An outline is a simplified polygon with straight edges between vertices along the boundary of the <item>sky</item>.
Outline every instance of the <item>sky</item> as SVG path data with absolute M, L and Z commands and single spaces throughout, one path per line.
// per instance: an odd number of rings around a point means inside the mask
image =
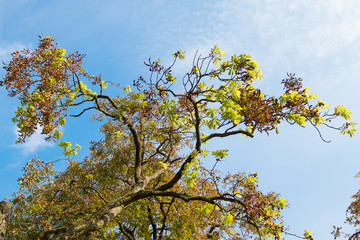
M 360 82 L 358 78 L 360 66 L 360 0 L 282 0 L 164 1 L 142 1 L 138 0 L 126 1 L 65 0 L 61 1 L 0 0 L 0 61 L 9 62 L 13 50 L 25 48 L 34 48 L 40 34 L 54 36 L 59 44 L 69 52 L 79 51 L 87 54 L 84 67 L 92 74 L 101 74 L 105 81 L 109 80 L 126 85 L 141 75 L 149 74 L 142 62 L 150 57 L 161 60 L 165 64 L 170 61 L 172 53 L 180 49 L 186 51 L 188 64 L 197 50 L 205 55 L 216 44 L 229 55 L 246 53 L 259 62 L 265 78 L 254 84 L 268 94 L 278 96 L 282 89 L 280 83 L 287 73 L 294 73 L 303 79 L 304 86 L 308 87 L 327 103 L 334 107 L 341 104 L 350 109 L 353 114 L 353 121 L 360 122 L 360 107 L 358 99 L 360 92 Z M 279 192 L 290 204 L 290 208 L 284 211 L 284 219 L 291 232 L 302 235 L 304 229 L 312 229 L 315 239 L 331 239 L 332 225 L 343 226 L 346 230 L 352 229 L 343 224 L 347 207 L 360 186 L 360 179 L 353 178 L 360 169 L 359 149 L 360 143 L 359 135 L 350 138 L 330 129 L 322 128 L 323 137 L 332 143 L 323 142 L 315 129 L 309 126 L 305 128 L 283 124 L 279 129 L 281 134 L 256 134 L 254 139 L 235 137 L 215 142 L 210 148 L 217 146 L 229 149 L 229 157 L 219 165 L 223 171 L 258 172 L 261 190 Z M 11 120 L 18 102 L 8 97 L 5 88 L 0 88 L 1 113 L 0 118 L 0 200 L 17 190 L 17 180 L 25 163 L 35 155 L 48 162 L 62 156 L 55 143 L 46 141 L 38 134 L 22 145 L 14 145 L 17 130 Z M 96 124 L 87 120 L 88 114 L 82 120 L 69 120 L 64 129 L 64 138 L 83 145 L 80 156 L 87 155 L 88 140 L 96 140 L 99 136 Z M 178 71 L 185 71 L 187 61 Z M 0 75 L 4 76 L 4 70 L 0 69 Z M 295 239 L 289 235 L 284 239 Z

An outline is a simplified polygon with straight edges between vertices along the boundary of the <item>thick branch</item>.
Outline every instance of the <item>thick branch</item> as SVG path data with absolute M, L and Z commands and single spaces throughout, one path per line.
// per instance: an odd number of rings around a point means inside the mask
M 163 191 L 167 190 L 171 188 L 181 179 L 183 172 L 185 169 L 186 164 L 190 163 L 194 158 L 193 155 L 190 154 L 185 161 L 181 166 L 177 173 L 175 175 L 170 181 L 165 184 L 164 184 L 157 189 L 159 191 Z
M 141 171 L 142 155 L 142 150 L 141 141 L 139 135 L 131 123 L 124 117 L 123 118 L 125 123 L 131 132 L 133 137 L 136 152 L 135 153 L 135 172 L 134 174 L 135 182 L 138 183 L 140 179 L 141 175 Z
M 196 140 L 196 144 L 195 149 L 200 152 L 201 144 L 200 124 L 200 119 L 199 112 L 197 104 L 190 96 L 188 99 L 192 102 L 194 108 L 195 116 L 195 122 Z
M 147 207 L 148 213 L 148 218 L 151 224 L 153 232 L 152 231 L 153 239 L 156 240 L 157 238 L 157 230 L 158 232 L 156 224 L 154 221 L 151 211 L 150 207 L 149 206 Z
M 121 232 L 122 233 L 130 240 L 135 240 L 134 233 L 135 232 L 131 230 L 124 225 L 119 222 L 117 222 L 119 226 L 119 228 Z
M 144 190 L 140 192 L 142 195 L 155 196 L 164 196 L 177 198 L 182 200 L 186 202 L 193 201 L 201 201 L 206 202 L 212 204 L 216 204 L 216 201 L 222 201 L 236 203 L 242 205 L 245 209 L 245 204 L 241 201 L 240 200 L 230 196 L 222 195 L 215 196 L 211 197 L 199 196 L 193 196 L 183 193 L 176 192 L 170 191 L 166 191 L 150 190 L 148 191 Z
M 136 152 L 135 153 L 135 171 L 134 176 L 136 184 L 138 182 L 139 182 L 141 174 L 142 151 L 140 136 L 133 126 L 130 121 L 126 116 L 122 115 L 121 117 L 125 125 L 127 126 L 131 133 L 133 137 Z M 116 109 L 118 109 L 118 107 L 110 97 L 106 95 L 97 95 L 96 98 L 100 98 L 108 100 L 109 103 Z
M 10 203 L 3 201 L 1 201 L 0 204 L 0 240 L 1 240 L 5 239 L 5 235 L 7 230 L 8 223 L 12 210 Z
M 240 134 L 243 134 L 249 137 L 253 138 L 254 136 L 253 134 L 247 131 L 243 130 L 240 129 L 240 130 L 233 131 L 221 133 L 215 133 L 211 134 L 208 136 L 202 139 L 201 138 L 201 142 L 205 142 L 213 138 L 219 137 L 223 138 L 228 136 Z
M 91 109 L 95 109 L 95 107 L 88 107 L 90 108 L 86 108 L 82 110 L 83 111 L 78 114 L 74 115 L 69 115 L 69 117 L 80 117 L 82 114 Z
M 167 183 L 159 187 L 157 190 L 164 191 L 169 189 L 173 187 L 181 178 L 186 165 L 191 162 L 194 158 L 195 157 L 191 154 L 190 154 L 184 163 L 183 163 L 178 171 L 172 179 Z M 195 125 L 196 139 L 196 143 L 195 150 L 199 152 L 200 152 L 201 148 L 201 142 L 202 144 L 200 133 L 200 122 L 199 111 L 197 105 L 197 103 L 191 99 L 191 97 L 187 98 L 192 102 L 194 108 L 195 114 Z
M 358 237 L 360 234 L 360 232 L 357 232 L 355 233 L 349 237 L 349 240 L 354 240 L 358 239 Z

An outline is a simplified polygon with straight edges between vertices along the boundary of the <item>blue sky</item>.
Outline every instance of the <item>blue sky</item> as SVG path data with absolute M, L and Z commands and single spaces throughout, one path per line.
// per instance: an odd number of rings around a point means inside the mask
M 172 53 L 179 49 L 186 50 L 189 62 L 196 49 L 205 54 L 216 44 L 229 55 L 247 53 L 260 63 L 265 78 L 255 84 L 270 95 L 279 95 L 282 89 L 280 83 L 289 71 L 304 79 L 304 84 L 330 105 L 335 106 L 341 104 L 352 110 L 354 122 L 360 122 L 360 107 L 359 103 L 360 83 L 358 78 L 360 66 L 360 0 L 303 0 L 299 1 L 279 0 L 180 1 L 93 1 L 64 0 L 60 1 L 0 0 L 0 61 L 9 61 L 11 52 L 17 49 L 35 47 L 39 34 L 53 35 L 59 44 L 69 52 L 78 50 L 87 54 L 85 66 L 93 75 L 101 73 L 104 79 L 128 84 L 141 75 L 146 76 L 147 72 L 142 62 L 150 57 L 161 58 L 163 63 L 169 61 Z M 224 171 L 259 172 L 261 189 L 279 192 L 292 206 L 284 212 L 285 219 L 292 232 L 302 234 L 305 228 L 313 230 L 313 236 L 317 239 L 330 239 L 331 225 L 341 225 L 345 219 L 345 211 L 351 200 L 351 196 L 360 188 L 360 180 L 353 177 L 360 170 L 359 147 L 360 139 L 358 135 L 350 139 L 330 129 L 322 129 L 324 138 L 333 141 L 329 144 L 322 142 L 314 128 L 304 128 L 282 124 L 280 128 L 280 135 L 273 134 L 269 136 L 259 134 L 253 139 L 236 137 L 214 144 L 229 148 L 229 158 L 220 165 Z M 0 198 L 8 196 L 17 188 L 16 180 L 21 174 L 21 167 L 35 154 L 48 161 L 61 157 L 61 151 L 37 135 L 24 145 L 14 146 L 15 130 L 11 120 L 17 101 L 8 98 L 5 91 L 1 89 L 0 144 Z M 64 140 L 68 139 L 83 146 L 82 155 L 86 154 L 87 141 L 98 137 L 96 125 L 83 119 L 69 121 L 64 130 Z M 184 72 L 187 61 L 178 70 Z

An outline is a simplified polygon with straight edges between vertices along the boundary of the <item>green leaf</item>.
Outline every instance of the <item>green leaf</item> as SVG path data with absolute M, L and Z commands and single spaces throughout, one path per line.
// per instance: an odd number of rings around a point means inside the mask
M 123 136 L 124 133 L 120 131 L 116 131 L 114 135 L 117 139 L 118 138 L 122 136 Z
M 77 153 L 77 151 L 75 150 L 81 149 L 81 146 L 77 144 L 76 143 L 74 148 L 71 148 L 72 144 L 70 142 L 62 141 L 58 143 L 58 146 L 64 149 L 64 155 L 67 156 L 72 155 L 76 155 Z
M 126 85 L 126 87 L 121 89 L 123 89 L 123 91 L 125 91 L 127 93 L 131 92 L 131 89 L 129 85 Z
M 312 230 L 309 230 L 305 229 L 304 232 L 304 234 L 303 234 L 306 239 L 308 239 L 312 238 L 310 234 L 312 233 Z
M 173 54 L 174 58 L 179 58 L 179 60 L 183 60 L 185 57 L 185 51 L 179 50 Z
M 169 168 L 168 167 L 168 165 L 166 163 L 159 161 L 157 164 L 161 167 L 165 169 Z
M 54 131 L 53 137 L 56 139 L 60 139 L 62 137 L 63 133 L 57 129 Z
M 283 199 L 284 198 L 280 198 L 276 200 L 275 203 L 281 208 L 285 207 L 287 204 L 287 200 Z
M 228 150 L 226 149 L 222 150 L 216 150 L 212 152 L 212 155 L 216 157 L 217 158 L 221 158 L 221 159 L 227 156 L 228 156 Z
M 60 117 L 59 120 L 59 124 L 63 126 L 64 125 L 66 124 L 66 118 L 64 117 Z
M 88 174 L 84 177 L 87 179 L 92 180 L 93 179 L 93 175 L 92 174 Z
M 62 148 L 71 147 L 72 145 L 70 142 L 62 141 L 58 143 L 58 146 Z
M 223 223 L 226 224 L 232 224 L 234 220 L 232 215 L 228 212 L 227 213 L 223 215 Z
M 106 89 L 108 85 L 108 83 L 104 81 L 101 81 L 101 87 L 104 89 Z
M 343 117 L 346 121 L 350 121 L 352 117 L 351 116 L 352 113 L 347 109 L 342 106 L 344 105 L 340 105 L 336 107 L 335 106 L 334 113 L 335 111 L 335 115 L 339 115 Z

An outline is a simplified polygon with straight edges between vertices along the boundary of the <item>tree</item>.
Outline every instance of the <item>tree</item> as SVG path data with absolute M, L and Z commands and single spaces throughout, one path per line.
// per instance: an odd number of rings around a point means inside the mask
M 210 152 L 203 146 L 217 138 L 225 138 L 237 135 L 253 138 L 256 132 L 270 134 L 283 121 L 304 127 L 306 122 L 318 130 L 318 126 L 323 125 L 352 136 L 355 132 L 349 111 L 340 105 L 332 110 L 307 88 L 303 88 L 301 79 L 290 73 L 282 82 L 285 92 L 279 97 L 267 96 L 259 89 L 252 86 L 253 81 L 262 77 L 259 64 L 248 55 L 234 55 L 228 60 L 223 60 L 224 54 L 216 45 L 207 56 L 195 56 L 189 72 L 181 79 L 177 79 L 171 71 L 175 63 L 184 59 L 184 52 L 180 50 L 173 54 L 175 61 L 168 67 L 162 66 L 159 60 L 145 62 L 151 73 L 149 79 L 141 77 L 133 83 L 133 87 L 103 81 L 101 77 L 88 74 L 82 67 L 83 54 L 77 52 L 69 54 L 55 43 L 53 37 L 41 37 L 38 46 L 35 50 L 16 51 L 12 55 L 12 60 L 4 66 L 6 74 L 0 84 L 8 89 L 10 97 L 17 97 L 22 104 L 17 108 L 13 122 L 17 124 L 19 135 L 17 142 L 23 142 L 39 128 L 49 141 L 57 141 L 67 159 L 67 168 L 61 171 L 57 170 L 54 162 L 45 162 L 35 157 L 26 164 L 23 175 L 19 180 L 19 189 L 11 198 L 13 209 L 7 234 L 8 239 L 217 239 L 280 238 L 285 231 L 281 217 L 281 211 L 288 203 L 275 192 L 263 193 L 257 187 L 257 173 L 246 174 L 241 172 L 223 177 L 215 166 L 207 168 L 204 163 L 210 159 L 222 160 L 227 157 L 227 149 L 218 149 Z M 59 140 L 63 134 L 59 129 L 69 117 L 83 117 L 84 112 L 94 112 L 93 119 L 102 123 L 100 130 L 103 136 L 99 141 L 91 141 L 90 155 L 81 161 L 73 158 L 80 146 Z M 332 126 L 330 121 L 339 117 L 345 119 L 345 123 L 339 127 Z M 107 85 L 121 92 L 116 96 L 105 95 Z M 307 231 L 305 237 L 311 239 Z
M 360 227 L 359 229 L 360 223 L 360 191 L 359 191 L 354 195 L 352 197 L 353 201 L 351 203 L 348 208 L 346 212 L 346 219 L 345 223 L 352 225 L 355 229 L 355 232 L 351 233 L 347 233 L 342 231 L 342 227 L 335 227 L 334 225 L 334 231 L 331 233 L 334 235 L 334 239 L 336 239 L 339 237 L 343 236 L 349 239 L 350 240 L 359 240 L 360 238 Z M 359 172 L 356 176 L 356 177 L 360 177 L 360 173 Z

